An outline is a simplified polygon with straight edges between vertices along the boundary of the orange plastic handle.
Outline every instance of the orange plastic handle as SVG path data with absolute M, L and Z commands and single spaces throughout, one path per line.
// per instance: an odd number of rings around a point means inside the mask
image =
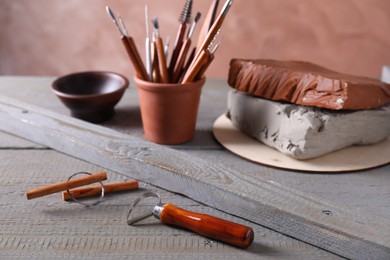
M 249 227 L 232 222 L 208 215 L 188 211 L 180 208 L 168 203 L 168 204 L 163 205 L 160 215 L 160 221 L 166 224 L 175 226 L 187 229 L 206 237 L 220 241 L 242 248 L 247 248 L 252 244 L 254 237 L 254 231 Z

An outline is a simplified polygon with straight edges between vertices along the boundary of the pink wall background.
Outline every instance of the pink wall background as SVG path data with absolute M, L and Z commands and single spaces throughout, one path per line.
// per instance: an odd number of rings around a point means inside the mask
M 374 77 L 379 77 L 381 68 L 384 64 L 390 65 L 390 0 L 383 0 L 235 0 L 223 27 L 223 42 L 207 75 L 211 77 L 227 77 L 230 58 L 256 58 L 293 59 L 310 61 L 332 69 L 353 74 Z M 159 16 L 162 36 L 170 35 L 173 42 L 178 26 L 178 18 L 185 0 L 106 0 L 0 0 L 0 75 L 49 75 L 56 76 L 76 71 L 91 70 L 110 70 L 132 77 L 133 69 L 119 40 L 117 30 L 104 11 L 107 3 L 125 19 L 130 34 L 134 37 L 139 48 L 143 52 L 144 36 L 144 5 L 149 4 L 150 17 Z M 200 10 L 205 17 L 211 0 L 194 0 L 193 13 Z

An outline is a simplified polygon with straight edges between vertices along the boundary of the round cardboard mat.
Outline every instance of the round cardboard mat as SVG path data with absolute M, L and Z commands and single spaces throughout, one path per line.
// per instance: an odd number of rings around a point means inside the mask
M 390 137 L 379 143 L 371 145 L 359 146 L 353 146 L 337 151 L 325 155 L 317 158 L 306 160 L 298 160 L 283 154 L 275 149 L 271 148 L 256 140 L 246 135 L 232 125 L 230 120 L 223 114 L 215 120 L 213 127 L 213 133 L 218 142 L 227 149 L 233 153 L 238 155 L 251 161 L 266 165 L 285 169 L 312 172 L 343 172 L 361 170 L 384 165 L 390 162 Z

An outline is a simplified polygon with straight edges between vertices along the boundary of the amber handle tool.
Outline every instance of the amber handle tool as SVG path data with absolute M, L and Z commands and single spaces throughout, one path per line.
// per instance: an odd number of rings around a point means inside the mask
M 182 47 L 183 41 L 185 38 L 185 34 L 187 26 L 187 24 L 190 18 L 192 10 L 192 5 L 193 1 L 191 0 L 186 0 L 186 2 L 184 6 L 181 14 L 179 18 L 180 23 L 176 38 L 174 45 L 172 54 L 168 69 L 169 73 L 172 78 L 180 52 Z
M 213 41 L 220 30 L 222 26 L 224 20 L 231 6 L 232 6 L 233 0 L 226 0 L 226 1 L 222 9 L 220 14 L 214 22 L 212 26 L 208 32 L 207 35 L 202 43 L 199 48 L 197 48 L 196 54 L 184 77 L 185 78 L 189 76 L 189 73 L 191 73 L 202 51 L 207 50 L 209 47 L 212 41 Z
M 213 55 L 207 50 L 203 50 L 196 61 L 195 62 L 193 68 L 188 72 L 185 75 L 181 82 L 183 84 L 195 81 L 195 80 L 200 73 L 203 67 L 208 66 L 207 64 L 212 61 L 213 57 Z
M 191 39 L 186 39 L 183 43 L 182 48 L 179 55 L 175 70 L 174 69 L 173 78 L 173 83 L 177 83 L 179 81 L 185 62 L 186 57 L 188 52 L 191 45 Z
M 107 6 L 106 7 L 106 11 L 109 17 L 111 18 L 119 32 L 121 36 L 121 40 L 130 59 L 132 63 L 136 73 L 138 77 L 144 80 L 149 81 L 149 76 L 143 63 L 137 48 L 134 41 L 132 37 L 129 36 L 125 25 L 122 19 L 120 17 L 120 23 L 121 21 L 122 28 L 120 27 L 118 22 L 113 11 Z
M 100 182 L 104 180 L 107 180 L 107 177 L 106 172 L 100 172 L 96 174 L 93 174 L 75 179 L 50 185 L 35 189 L 29 190 L 26 192 L 27 198 L 28 200 L 40 197 L 59 192 L 86 185 L 93 183 Z
M 212 216 L 184 210 L 169 203 L 165 204 L 161 203 L 160 197 L 157 193 L 151 192 L 147 192 L 135 201 L 131 207 L 127 216 L 127 221 L 130 226 L 152 215 L 159 219 L 162 223 L 186 229 L 206 237 L 213 239 L 241 248 L 247 248 L 252 244 L 254 237 L 254 231 L 249 227 Z M 152 214 L 149 214 L 131 219 L 129 217 L 132 211 L 141 199 L 147 198 L 148 197 L 154 197 L 158 198 L 160 202 L 154 207 Z
M 134 180 L 124 182 L 116 183 L 105 184 L 104 186 L 104 190 L 105 194 L 114 192 L 127 191 L 134 190 L 138 189 L 138 181 Z M 70 190 L 69 193 L 75 198 L 82 198 L 92 196 L 100 195 L 102 191 L 102 187 L 100 186 L 89 186 L 91 187 L 87 187 L 76 189 Z M 68 193 L 69 192 L 63 191 L 62 194 L 63 200 L 67 201 L 72 200 L 72 199 Z
M 170 79 L 166 63 L 166 59 L 164 50 L 164 46 L 161 36 L 160 38 L 158 18 L 152 18 L 152 23 L 154 27 L 154 35 L 155 33 L 154 41 L 155 49 L 157 52 L 158 62 L 161 79 L 162 83 L 170 83 Z
M 209 30 L 213 24 L 214 23 L 218 8 L 219 2 L 219 0 L 213 0 L 212 4 L 211 4 L 207 14 L 204 21 L 200 32 L 198 38 L 198 42 L 196 48 L 199 49 L 207 35 Z

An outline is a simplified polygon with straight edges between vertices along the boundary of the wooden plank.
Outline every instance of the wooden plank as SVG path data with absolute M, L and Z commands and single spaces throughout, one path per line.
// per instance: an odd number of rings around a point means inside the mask
M 4 132 L 0 132 L 0 149 L 49 149 L 41 145 L 34 143 Z
M 275 181 L 287 186 L 303 191 L 308 194 L 330 201 L 336 201 L 338 205 L 369 212 L 373 212 L 377 215 L 390 219 L 390 179 L 387 174 L 390 170 L 390 165 L 351 174 L 339 174 L 335 175 L 321 174 L 308 175 L 297 172 L 278 169 L 255 164 L 231 154 L 213 142 L 209 140 L 213 138 L 211 127 L 216 118 L 226 110 L 226 96 L 229 89 L 225 79 L 211 79 L 207 80 L 202 92 L 202 98 L 199 112 L 195 139 L 191 142 L 184 145 L 171 146 L 176 149 L 182 150 L 208 160 L 222 162 L 225 166 L 229 165 L 239 169 L 247 174 L 260 175 L 269 180 Z M 54 77 L 4 76 L 0 76 L 0 92 L 6 96 L 38 106 L 61 114 L 68 115 L 68 111 L 50 89 L 50 85 Z M 136 88 L 131 80 L 130 86 L 126 91 L 124 96 L 117 106 L 117 112 L 113 119 L 103 124 L 103 126 L 143 139 L 143 133 Z M 0 136 L 0 147 L 7 149 L 33 149 L 36 144 L 17 138 L 7 138 L 8 134 L 4 133 L 5 137 Z
M 225 80 L 215 79 L 208 79 L 203 89 L 199 109 L 196 128 L 196 132 L 194 138 L 191 142 L 175 147 L 175 149 L 214 149 L 222 149 L 213 137 L 211 127 L 216 117 L 223 113 L 226 109 L 226 95 L 229 89 Z M 70 115 L 69 111 L 60 101 L 50 89 L 51 82 L 56 78 L 52 77 L 11 76 L 10 76 L 0 76 L 0 92 L 5 96 L 9 97 L 65 115 Z M 123 97 L 116 107 L 116 113 L 112 119 L 101 124 L 102 125 L 120 132 L 144 139 L 137 90 L 133 81 L 131 79 L 129 88 L 125 92 Z
M 104 201 L 95 207 L 89 208 L 73 203 L 64 202 L 58 193 L 40 199 L 27 201 L 23 193 L 26 190 L 66 180 L 71 173 L 80 171 L 97 172 L 103 169 L 98 166 L 71 157 L 53 150 L 40 150 L 0 150 L 0 183 L 1 187 L 0 206 L 0 259 L 8 259 L 15 255 L 19 259 L 52 259 L 54 254 L 57 258 L 65 258 L 90 259 L 94 256 L 98 258 L 110 259 L 123 258 L 138 259 L 142 257 L 151 258 L 188 259 L 186 258 L 225 259 L 239 258 L 244 259 L 266 259 L 270 257 L 286 259 L 340 259 L 340 257 L 287 236 L 203 205 L 180 195 L 169 192 L 141 182 L 139 190 L 109 194 Z M 132 202 L 146 190 L 158 192 L 162 200 L 192 211 L 205 213 L 232 221 L 251 226 L 255 233 L 255 240 L 250 248 L 243 250 L 215 241 L 207 239 L 194 233 L 160 224 L 158 220 L 152 217 L 135 226 L 128 226 L 126 222 L 126 213 Z M 124 182 L 127 177 L 107 170 L 107 183 Z M 151 209 L 156 200 L 143 200 L 138 206 Z
M 260 177 L 249 176 L 244 172 L 200 159 L 185 153 L 154 144 L 102 127 L 64 116 L 8 98 L 0 97 L 0 129 L 44 145 L 111 170 L 174 192 L 180 193 L 205 204 L 283 233 L 347 258 L 385 259 L 390 257 L 390 229 L 389 221 L 375 217 L 369 217 L 362 213 L 349 211 L 311 197 L 305 194 Z
M 223 162 L 226 167 L 233 167 L 250 176 L 260 176 L 265 179 L 279 183 L 282 185 L 303 191 L 308 195 L 323 199 L 327 201 L 334 201 L 339 206 L 360 211 L 369 212 L 386 219 L 390 219 L 390 180 L 389 176 L 390 170 L 390 164 L 384 166 L 363 171 L 346 174 L 324 174 L 320 173 L 312 174 L 303 174 L 300 172 L 276 169 L 261 165 L 244 160 L 228 151 L 210 150 L 206 152 L 203 150 L 189 150 L 185 152 L 203 159 L 218 162 Z

